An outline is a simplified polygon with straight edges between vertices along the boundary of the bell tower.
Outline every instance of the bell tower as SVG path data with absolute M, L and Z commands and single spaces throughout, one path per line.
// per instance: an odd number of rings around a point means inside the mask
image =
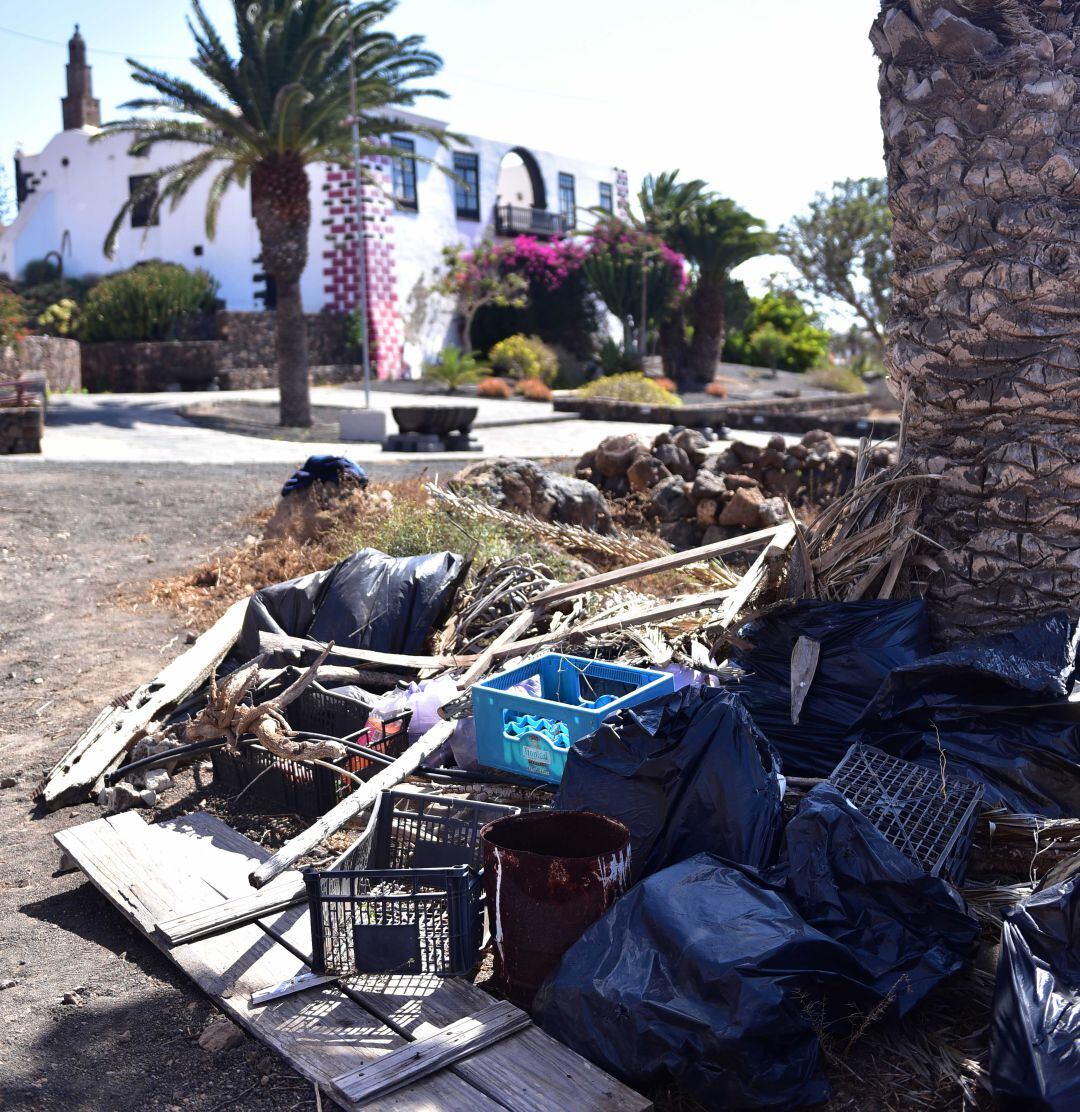
M 79 129 L 88 126 L 99 127 L 101 122 L 99 101 L 92 96 L 91 69 L 86 62 L 86 44 L 76 24 L 74 33 L 68 44 L 69 52 L 69 61 L 66 67 L 67 83 L 67 95 L 62 99 L 63 130 Z

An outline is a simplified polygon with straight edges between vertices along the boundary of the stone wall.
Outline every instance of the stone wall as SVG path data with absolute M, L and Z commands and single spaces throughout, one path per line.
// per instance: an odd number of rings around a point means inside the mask
M 0 455 L 13 454 L 40 453 L 44 427 L 43 409 L 40 404 L 7 408 L 0 408 Z
M 215 382 L 218 373 L 217 358 L 219 341 L 186 341 L 142 342 L 113 341 L 82 345 L 82 374 L 84 387 L 91 392 L 157 392 L 172 389 L 206 389 Z
M 182 340 L 159 342 L 108 342 L 82 345 L 83 382 L 89 391 L 134 392 L 154 392 L 175 389 L 205 389 L 215 385 L 225 390 L 271 387 L 277 386 L 275 318 L 273 312 L 248 313 L 221 311 L 210 321 L 199 316 L 184 322 L 179 330 Z M 360 370 L 349 362 L 348 321 L 340 314 L 319 313 L 306 315 L 309 359 L 312 383 L 336 383 L 357 379 Z
M 55 337 L 33 335 L 25 338 L 18 350 L 6 349 L 0 350 L 0 379 L 10 379 L 30 374 L 43 374 L 48 388 L 51 392 L 78 392 L 81 387 L 81 359 L 79 343 L 74 340 Z
M 252 313 L 226 311 L 215 314 L 215 334 L 222 347 L 218 362 L 221 367 L 247 368 L 276 366 L 276 328 L 275 315 L 272 311 Z M 349 362 L 348 321 L 344 314 L 336 313 L 306 314 L 309 364 L 315 367 Z

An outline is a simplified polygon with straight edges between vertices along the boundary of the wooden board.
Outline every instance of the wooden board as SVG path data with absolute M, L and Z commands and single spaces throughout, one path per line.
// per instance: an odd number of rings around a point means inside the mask
M 251 922 L 306 900 L 306 892 L 302 876 L 297 871 L 289 871 L 278 877 L 274 882 L 255 892 L 249 892 L 189 913 L 170 917 L 155 924 L 157 930 L 168 944 L 173 946 L 200 939 L 245 923 Z
M 394 1091 L 421 1077 L 427 1076 L 449 1065 L 505 1038 L 531 1024 L 528 1014 L 505 1001 L 492 1003 L 482 1010 L 388 1054 L 334 1079 L 336 1091 L 359 1103 Z
M 171 662 L 151 681 L 141 686 L 121 705 L 107 707 L 46 776 L 41 792 L 43 803 L 49 810 L 85 800 L 98 781 L 165 709 L 189 695 L 205 681 L 232 647 L 240 633 L 248 600 L 244 599 L 233 604 L 220 619 L 185 652 Z
M 333 1078 L 404 1045 L 407 1041 L 334 986 L 319 986 L 260 1007 L 250 1004 L 251 993 L 307 971 L 307 965 L 260 926 L 251 924 L 186 945 L 163 949 L 231 1018 L 284 1057 L 294 1069 L 313 1082 L 333 1091 Z M 203 853 L 197 860 L 191 851 L 201 840 L 212 846 L 218 832 L 200 835 L 188 825 L 150 826 L 130 812 L 59 832 L 55 839 L 78 863 L 95 885 L 134 925 L 153 939 L 153 923 L 178 911 L 201 907 L 226 894 L 219 889 L 242 890 L 244 879 L 218 879 L 212 887 L 202 876 L 212 858 Z M 453 1073 L 444 1071 L 362 1107 L 390 1110 L 443 1108 L 463 1112 L 492 1112 L 500 1106 Z M 360 1107 L 334 1093 L 347 1109 Z M 229 858 L 228 850 L 221 850 L 216 858 Z
M 603 1112 L 641 1112 L 652 1107 L 652 1103 L 534 1025 L 452 1065 L 450 1070 L 511 1112 L 563 1112 L 567 1109 Z M 340 983 L 342 991 L 393 1030 L 412 1039 L 423 1038 L 490 1005 L 492 997 L 466 980 L 428 975 L 421 976 L 371 975 Z M 215 879 L 229 875 L 229 883 L 220 882 L 222 896 L 241 889 L 251 868 L 266 859 L 268 852 L 214 817 L 199 812 L 171 824 L 186 829 L 196 836 L 186 854 L 196 868 L 205 854 L 226 855 L 214 868 Z M 259 925 L 298 957 L 311 961 L 311 927 L 306 905 L 260 921 Z

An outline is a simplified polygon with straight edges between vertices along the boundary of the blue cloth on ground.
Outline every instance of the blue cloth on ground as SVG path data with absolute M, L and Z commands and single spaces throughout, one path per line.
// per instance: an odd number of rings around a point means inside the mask
M 307 488 L 315 481 L 340 483 L 343 475 L 350 475 L 357 480 L 362 488 L 367 486 L 368 481 L 364 470 L 347 457 L 330 455 L 315 455 L 308 458 L 300 469 L 294 472 L 282 487 L 281 495 L 285 496 Z

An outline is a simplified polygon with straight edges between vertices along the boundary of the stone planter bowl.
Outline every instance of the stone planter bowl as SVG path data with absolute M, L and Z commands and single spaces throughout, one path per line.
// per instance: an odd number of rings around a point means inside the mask
M 412 433 L 444 437 L 454 432 L 467 433 L 476 419 L 478 406 L 403 406 L 393 407 L 391 411 L 401 433 L 406 434 Z

